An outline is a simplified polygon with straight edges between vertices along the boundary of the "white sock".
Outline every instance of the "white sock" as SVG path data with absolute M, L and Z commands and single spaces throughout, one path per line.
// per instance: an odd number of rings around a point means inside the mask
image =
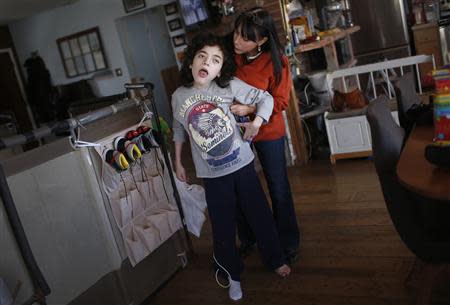
M 241 287 L 240 281 L 235 281 L 230 278 L 232 277 L 229 277 L 229 281 L 230 285 L 229 290 L 229 296 L 232 300 L 236 301 L 241 299 L 243 295 Z

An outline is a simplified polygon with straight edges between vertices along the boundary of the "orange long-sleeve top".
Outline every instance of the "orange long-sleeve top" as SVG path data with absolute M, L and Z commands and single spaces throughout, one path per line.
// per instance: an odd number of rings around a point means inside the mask
M 268 91 L 274 97 L 274 109 L 269 121 L 261 127 L 258 134 L 252 141 L 271 140 L 279 139 L 285 135 L 286 131 L 282 111 L 288 107 L 292 82 L 288 60 L 284 55 L 283 62 L 284 66 L 281 73 L 281 79 L 278 85 L 276 82 L 272 60 L 269 52 L 264 52 L 250 63 L 246 63 L 243 55 L 235 55 L 235 61 L 237 66 L 236 77 L 257 88 Z

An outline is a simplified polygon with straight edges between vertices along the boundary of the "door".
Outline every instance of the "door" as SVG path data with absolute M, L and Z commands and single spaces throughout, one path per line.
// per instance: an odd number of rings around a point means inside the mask
M 167 97 L 163 81 L 161 75 L 161 71 L 173 66 L 177 65 L 167 28 L 163 7 L 159 6 L 134 15 L 125 17 L 117 21 L 117 25 L 129 72 L 131 78 L 143 78 L 144 81 L 153 83 L 155 85 L 154 94 L 159 114 L 165 118 L 171 124 L 171 119 L 170 102 Z
M 32 124 L 28 112 L 27 106 L 21 91 L 14 65 L 11 58 L 11 52 L 7 51 L 10 49 L 2 49 L 0 52 L 0 91 L 1 95 L 0 102 L 0 113 L 13 113 L 17 122 L 17 128 L 19 133 L 32 130 Z

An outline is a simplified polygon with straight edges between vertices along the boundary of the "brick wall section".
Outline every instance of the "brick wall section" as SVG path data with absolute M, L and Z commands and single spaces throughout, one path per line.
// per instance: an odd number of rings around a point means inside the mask
M 241 12 L 256 6 L 256 0 L 234 0 L 233 5 L 234 3 L 235 12 L 233 15 L 227 16 L 222 18 L 220 25 L 214 28 L 210 28 L 209 30 L 214 33 L 221 35 L 225 35 L 233 30 L 234 21 Z M 283 46 L 286 41 L 286 35 L 285 31 L 283 27 L 282 15 L 280 3 L 281 0 L 264 0 L 263 8 L 264 8 L 271 14 L 275 21 L 278 35 Z M 195 36 L 198 31 L 188 32 L 188 38 Z
M 286 42 L 286 34 L 285 30 L 283 26 L 283 19 L 281 9 L 280 0 L 266 0 L 264 3 L 264 8 L 269 11 L 272 16 L 273 17 L 276 24 L 277 32 L 281 43 L 283 46 Z

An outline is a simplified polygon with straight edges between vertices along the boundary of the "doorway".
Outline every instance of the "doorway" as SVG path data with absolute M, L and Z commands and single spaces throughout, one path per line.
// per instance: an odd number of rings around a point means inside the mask
M 170 124 L 172 115 L 170 109 L 170 105 L 161 75 L 161 71 L 177 65 L 167 28 L 163 6 L 158 6 L 137 14 L 125 17 L 116 21 L 117 27 L 129 72 L 131 78 L 137 78 L 154 84 L 154 95 L 159 114 Z
M 13 116 L 16 123 L 16 128 L 19 133 L 30 131 L 33 127 L 31 112 L 26 102 L 25 95 L 25 90 L 20 78 L 18 69 L 14 59 L 12 50 L 8 48 L 9 49 L 0 49 L 0 74 L 0 91 L 2 95 L 0 101 L 0 113 L 6 115 Z

